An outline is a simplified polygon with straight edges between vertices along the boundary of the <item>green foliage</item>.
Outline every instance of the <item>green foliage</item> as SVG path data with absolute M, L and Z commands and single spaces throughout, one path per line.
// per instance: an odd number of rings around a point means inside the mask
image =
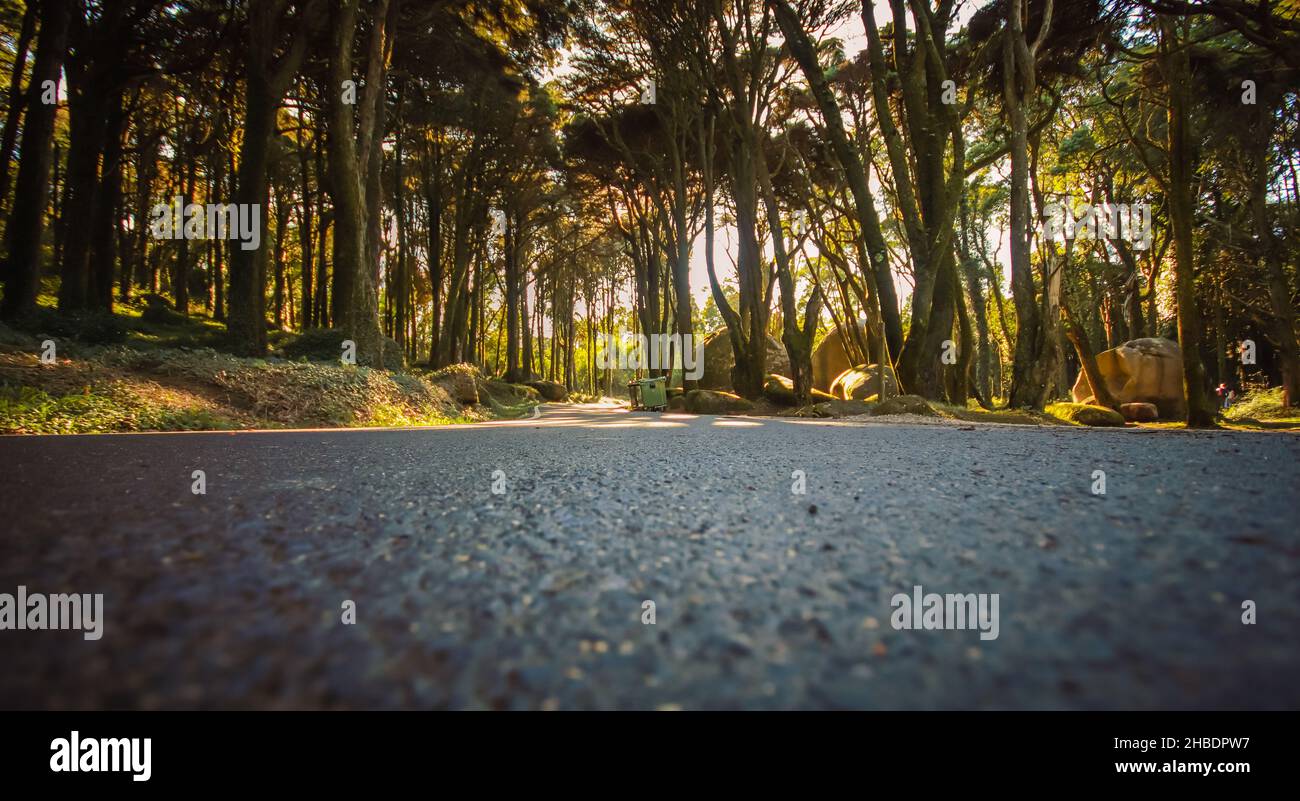
M 202 408 L 170 408 L 149 402 L 113 386 L 58 396 L 30 386 L 0 385 L 0 432 L 12 434 L 75 434 L 129 431 L 219 430 L 239 427 L 236 423 Z
M 431 410 L 412 411 L 398 404 L 381 403 L 369 410 L 367 419 L 362 424 L 368 427 L 409 427 L 443 425 L 475 422 L 470 418 L 463 415 L 449 417 Z
M 1230 420 L 1273 420 L 1299 417 L 1300 412 L 1297 408 L 1283 406 L 1283 388 L 1279 387 L 1248 392 L 1224 413 L 1224 417 Z
M 1077 157 L 1086 157 L 1096 150 L 1097 144 L 1092 135 L 1091 127 L 1087 125 L 1082 125 L 1068 133 L 1061 141 L 1058 147 L 1058 157 L 1061 162 L 1070 161 Z M 1066 172 L 1062 166 L 1061 173 Z
M 1045 410 L 1048 414 L 1075 425 L 1102 427 L 1122 427 L 1125 423 L 1123 416 L 1114 410 L 1099 406 L 1077 403 L 1061 402 L 1046 405 Z

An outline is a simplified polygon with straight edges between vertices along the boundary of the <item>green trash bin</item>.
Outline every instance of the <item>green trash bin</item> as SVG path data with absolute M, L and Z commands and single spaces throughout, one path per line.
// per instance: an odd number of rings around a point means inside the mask
M 657 377 L 638 380 L 629 382 L 628 386 L 632 409 L 653 410 L 663 410 L 667 407 L 666 377 Z

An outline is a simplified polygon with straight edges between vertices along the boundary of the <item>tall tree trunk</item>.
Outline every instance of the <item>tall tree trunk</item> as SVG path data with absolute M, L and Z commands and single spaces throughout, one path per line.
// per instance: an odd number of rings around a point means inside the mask
M 124 104 L 123 91 L 120 86 L 109 99 L 100 183 L 92 232 L 90 266 L 93 294 L 92 306 L 111 312 L 113 303 L 112 292 L 117 260 L 117 244 L 122 197 L 123 141 L 128 116 Z
M 1194 275 L 1193 226 L 1194 205 L 1192 190 L 1195 169 L 1190 138 L 1191 76 L 1188 45 L 1175 30 L 1184 24 L 1161 16 L 1161 61 L 1169 99 L 1167 146 L 1169 164 L 1168 195 L 1175 254 L 1174 258 L 1178 337 L 1182 353 L 1184 392 L 1187 400 L 1187 427 L 1214 427 L 1215 412 L 1208 390 L 1201 352 L 1202 322 L 1195 294 Z
M 870 259 L 862 274 L 874 283 L 890 358 L 896 359 L 902 348 L 904 336 L 897 295 L 887 256 L 887 250 L 863 160 L 846 133 L 841 113 L 811 42 L 797 15 L 785 0 L 770 0 L 775 16 L 793 56 L 799 64 L 824 120 L 827 135 L 846 176 L 857 212 L 859 225 Z
M 20 152 L 20 160 L 14 195 L 26 200 L 16 204 L 5 233 L 8 239 L 8 257 L 3 275 L 6 293 L 0 306 L 0 318 L 13 320 L 35 309 L 40 280 L 42 229 L 50 191 L 49 181 L 56 105 L 42 103 L 43 85 L 48 81 L 57 84 L 67 50 L 71 2 L 42 2 L 41 7 L 41 25 L 31 82 L 28 87 L 24 131 Z
M 533 378 L 533 338 L 529 308 L 527 276 L 517 261 L 515 269 L 522 274 L 519 277 L 519 297 L 518 301 L 521 309 L 520 319 L 522 346 L 521 362 L 523 373 L 522 380 L 527 380 Z
M 992 405 L 991 381 L 993 350 L 990 337 L 990 327 L 982 284 L 978 257 L 972 252 L 970 240 L 971 235 L 969 213 L 966 195 L 964 191 L 960 203 L 961 209 L 959 213 L 962 226 L 960 239 L 961 253 L 961 266 L 967 292 L 970 299 L 970 308 L 973 314 L 978 345 L 975 384 L 977 397 L 981 403 Z
M 973 375 L 977 353 L 973 328 L 959 277 L 955 268 L 950 273 L 952 285 L 951 294 L 956 307 L 957 327 L 959 334 L 959 346 L 957 364 L 946 375 L 947 392 L 950 402 L 965 409 L 972 388 L 975 388 L 975 394 L 981 405 L 988 405 L 980 395 Z
M 354 140 L 352 107 L 341 98 L 343 83 L 352 79 L 352 48 L 357 28 L 358 0 L 337 0 L 335 4 L 334 37 L 331 50 L 331 122 L 329 139 L 331 183 L 335 196 L 335 272 L 350 275 L 351 297 L 335 297 L 335 309 L 345 308 L 344 330 L 355 341 L 358 363 L 381 368 L 384 363 L 384 338 L 380 329 L 378 276 L 382 221 L 379 185 L 382 154 L 384 88 L 388 50 L 389 0 L 378 0 L 373 10 L 360 118 Z
M 91 229 L 86 220 L 93 219 L 99 184 L 99 162 L 104 142 L 104 100 L 101 86 L 81 86 L 69 91 L 69 145 L 66 178 L 66 192 L 62 220 L 64 236 L 58 304 L 60 311 L 78 311 L 89 307 L 91 297 L 89 267 Z M 72 76 L 77 72 L 69 70 L 69 86 L 75 85 Z
M 299 126 L 296 143 L 299 159 L 300 193 L 300 202 L 297 208 L 299 241 L 301 256 L 301 309 L 299 315 L 299 323 L 303 330 L 312 327 L 314 320 L 313 313 L 314 309 L 313 302 L 314 281 L 313 268 L 314 249 L 313 242 L 314 206 L 315 200 L 311 185 L 310 162 L 308 156 L 308 151 L 303 139 L 303 126 Z
M 405 357 L 407 353 L 407 325 L 409 288 L 408 269 L 408 244 L 405 189 L 403 135 L 403 104 L 405 95 L 404 88 L 398 93 L 396 143 L 393 161 L 394 211 L 397 230 L 397 249 L 395 286 L 389 288 L 389 294 L 395 298 L 395 324 L 394 338 Z
M 7 201 L 11 180 L 11 159 L 17 139 L 19 119 L 26 104 L 27 93 L 22 90 L 30 45 L 34 35 L 39 3 L 34 0 L 26 3 L 20 31 L 16 44 L 10 78 L 7 108 L 3 132 L 0 136 L 0 218 L 8 207 Z
M 135 255 L 133 265 L 135 286 L 142 290 L 151 288 L 150 265 L 157 247 L 150 249 L 151 236 L 149 222 L 155 182 L 157 177 L 157 154 L 162 135 L 153 131 L 146 135 L 137 134 L 137 150 L 135 162 L 136 183 L 135 206 Z
M 272 140 L 277 131 L 276 118 L 280 104 L 304 56 L 307 43 L 307 24 L 317 12 L 320 3 L 310 0 L 298 9 L 296 17 L 290 24 L 285 18 L 284 4 L 273 0 L 251 0 L 249 12 L 249 43 L 246 59 L 246 117 L 234 201 L 241 207 L 259 206 L 259 248 L 246 251 L 240 242 L 231 239 L 230 286 L 228 302 L 228 329 L 232 345 L 246 355 L 263 356 L 266 351 L 265 277 L 270 155 Z M 274 52 L 284 29 L 292 25 L 289 48 L 277 57 Z
M 59 294 L 59 309 L 65 311 L 76 311 L 95 307 L 98 290 L 91 269 L 92 236 L 101 198 L 101 164 L 113 133 L 109 127 L 115 104 L 120 112 L 122 90 L 120 70 L 125 57 L 120 41 L 127 19 L 128 3 L 105 4 L 97 15 L 92 15 L 83 3 L 69 3 L 75 7 L 69 30 L 70 55 L 64 69 L 67 80 L 69 120 L 69 142 L 66 204 L 63 212 L 64 246 Z
M 1296 334 L 1297 311 L 1291 300 L 1291 290 L 1283 266 L 1284 250 L 1278 243 L 1268 208 L 1268 156 L 1274 129 L 1274 111 L 1268 104 L 1258 104 L 1258 119 L 1253 131 L 1249 202 L 1256 236 L 1262 247 L 1267 279 L 1268 295 L 1272 315 L 1269 335 L 1276 347 L 1281 368 L 1284 406 L 1300 406 L 1300 346 Z
M 267 251 L 267 220 L 269 189 L 268 185 L 270 149 L 280 99 L 259 68 L 250 63 L 246 99 L 246 114 L 234 200 L 240 208 L 260 207 L 260 246 L 254 250 L 245 250 L 239 241 L 230 239 L 229 262 L 229 291 L 227 299 L 227 322 L 231 348 L 244 355 L 261 357 L 266 353 L 267 345 L 265 302 L 265 267 Z
M 1022 15 L 1023 0 L 1012 0 L 1007 3 L 1008 20 L 1003 42 L 1003 95 L 1010 124 L 1010 233 L 1011 285 L 1017 320 L 1012 382 L 1009 403 L 1012 407 L 1043 408 L 1056 367 L 1055 350 L 1055 325 L 1046 297 L 1049 293 L 1047 279 L 1043 285 L 1044 301 L 1040 305 L 1035 287 L 1030 248 L 1029 168 L 1028 125 L 1024 107 L 1036 94 L 1035 62 L 1038 45 L 1043 41 L 1050 18 L 1050 4 L 1047 20 L 1040 29 L 1037 40 L 1032 48 L 1026 44 Z
M 286 250 L 285 243 L 290 211 L 287 192 L 280 181 L 276 181 L 274 187 L 276 232 L 275 232 L 273 254 L 274 274 L 273 279 L 273 322 L 277 329 L 283 330 L 286 322 L 285 304 L 286 284 Z
M 183 236 L 178 242 L 178 253 L 174 270 L 173 289 L 176 310 L 183 315 L 189 314 L 192 253 L 192 246 L 188 236 Z M 181 178 L 182 209 L 187 208 L 193 202 L 194 192 L 195 156 L 185 144 L 176 149 L 175 171 Z
M 355 136 L 353 108 L 342 96 L 344 83 L 354 80 L 352 51 L 359 0 L 338 0 L 334 4 L 334 37 L 332 42 L 329 92 L 330 126 L 328 140 L 328 158 L 334 214 L 333 257 L 334 283 L 333 314 L 336 325 L 355 338 L 355 296 L 359 274 L 365 267 L 365 214 L 362 182 Z
M 673 206 L 676 254 L 672 268 L 672 281 L 675 292 L 675 333 L 681 336 L 683 353 L 678 357 L 682 362 L 683 389 L 688 391 L 698 388 L 698 379 L 687 378 L 685 351 L 691 349 L 694 338 L 690 289 L 690 233 L 688 229 L 685 167 L 678 158 L 676 166 L 677 173 L 676 200 Z
M 313 318 L 316 327 L 323 328 L 338 327 L 331 318 L 331 275 L 328 255 L 327 244 L 330 240 L 329 232 L 332 225 L 332 213 L 325 208 L 325 193 L 321 192 L 317 216 L 319 224 L 316 240 L 317 285 Z
M 388 54 L 391 47 L 393 17 L 399 0 L 379 0 L 374 6 L 365 93 L 368 104 L 362 109 L 359 154 L 364 172 L 366 248 L 364 266 L 354 287 L 354 335 L 357 341 L 359 358 L 363 353 L 368 363 L 375 367 L 382 367 L 385 362 L 384 351 L 386 344 L 380 328 L 379 308 L 380 266 L 383 241 L 382 142 L 385 130 L 386 89 Z
M 224 242 L 216 242 L 213 253 L 213 271 L 214 319 L 221 321 L 226 320 L 225 260 L 226 248 Z M 212 150 L 210 168 L 212 176 L 210 198 L 226 198 L 227 171 L 225 155 L 220 148 Z
M 1092 390 L 1096 404 L 1115 410 L 1119 410 L 1119 403 L 1111 393 L 1103 375 L 1100 370 L 1095 357 L 1095 353 L 1088 340 L 1086 332 L 1072 315 L 1068 307 L 1062 304 L 1062 310 L 1066 319 L 1064 333 L 1074 347 L 1082 369 Z
M 761 397 L 766 374 L 767 329 L 768 312 L 763 277 L 763 260 L 757 237 L 758 211 L 757 175 L 754 165 L 758 147 L 752 132 L 741 131 L 733 155 L 731 182 L 736 210 L 735 220 L 739 241 L 737 264 L 740 294 L 741 318 L 744 325 L 744 349 L 734 352 L 735 360 L 732 376 L 732 384 L 737 394 L 749 398 Z
M 520 364 L 521 331 L 521 310 L 523 303 L 517 260 L 517 251 L 513 241 L 514 233 L 513 221 L 507 218 L 503 248 L 505 267 L 505 290 L 506 360 L 505 381 L 516 383 L 527 379 Z
M 813 337 L 816 333 L 821 303 L 821 290 L 815 287 L 804 310 L 804 323 L 800 325 L 794 273 L 793 254 L 788 251 L 778 204 L 765 158 L 760 150 L 755 165 L 767 214 L 768 227 L 774 251 L 782 314 L 782 339 L 790 360 L 790 368 L 796 407 L 809 404 L 813 386 L 811 354 Z

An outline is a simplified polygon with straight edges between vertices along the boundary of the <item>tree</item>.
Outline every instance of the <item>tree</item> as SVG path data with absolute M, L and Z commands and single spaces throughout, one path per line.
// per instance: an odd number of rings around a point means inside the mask
M 245 118 L 243 142 L 240 150 L 234 200 L 238 206 L 267 209 L 269 197 L 270 152 L 277 127 L 277 112 L 305 55 L 309 40 L 309 28 L 321 8 L 321 0 L 294 3 L 283 0 L 250 0 L 248 23 L 248 43 L 245 80 Z M 232 347 L 246 355 L 262 356 L 267 348 L 265 297 L 265 281 L 268 243 L 266 214 L 259 214 L 259 241 L 263 246 L 251 251 L 232 241 L 230 249 L 230 288 L 228 300 L 228 328 Z
M 35 309 L 40 280 L 41 241 L 48 194 L 56 105 L 48 101 L 51 86 L 57 85 L 67 49 L 72 4 L 53 0 L 42 0 L 41 5 L 39 39 L 27 96 L 24 128 L 16 186 L 16 196 L 30 200 L 16 204 L 6 230 L 8 241 L 8 256 L 4 273 L 5 295 L 0 308 L 0 316 L 12 321 Z

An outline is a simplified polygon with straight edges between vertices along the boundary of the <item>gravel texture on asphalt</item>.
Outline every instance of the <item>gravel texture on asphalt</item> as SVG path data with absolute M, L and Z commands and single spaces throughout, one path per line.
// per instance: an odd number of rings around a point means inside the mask
M 1300 702 L 1300 524 L 1300 437 L 1282 433 L 1194 432 L 707 417 L 551 405 L 535 420 L 417 429 L 0 438 L 0 593 L 104 593 L 104 630 L 97 642 L 72 631 L 0 631 L 0 708 L 1298 708 Z M 999 594 L 999 638 L 982 641 L 977 630 L 894 630 L 890 600 L 918 584 L 927 592 Z M 206 495 L 192 494 L 193 470 L 206 473 Z M 1093 495 L 1095 470 L 1105 471 L 1106 495 Z M 1246 599 L 1256 604 L 1257 623 L 1241 622 Z M 341 622 L 346 599 L 355 602 L 356 624 Z M 655 602 L 655 624 L 643 624 L 643 602 Z M 806 475 L 806 494 L 794 494 L 795 470 Z

